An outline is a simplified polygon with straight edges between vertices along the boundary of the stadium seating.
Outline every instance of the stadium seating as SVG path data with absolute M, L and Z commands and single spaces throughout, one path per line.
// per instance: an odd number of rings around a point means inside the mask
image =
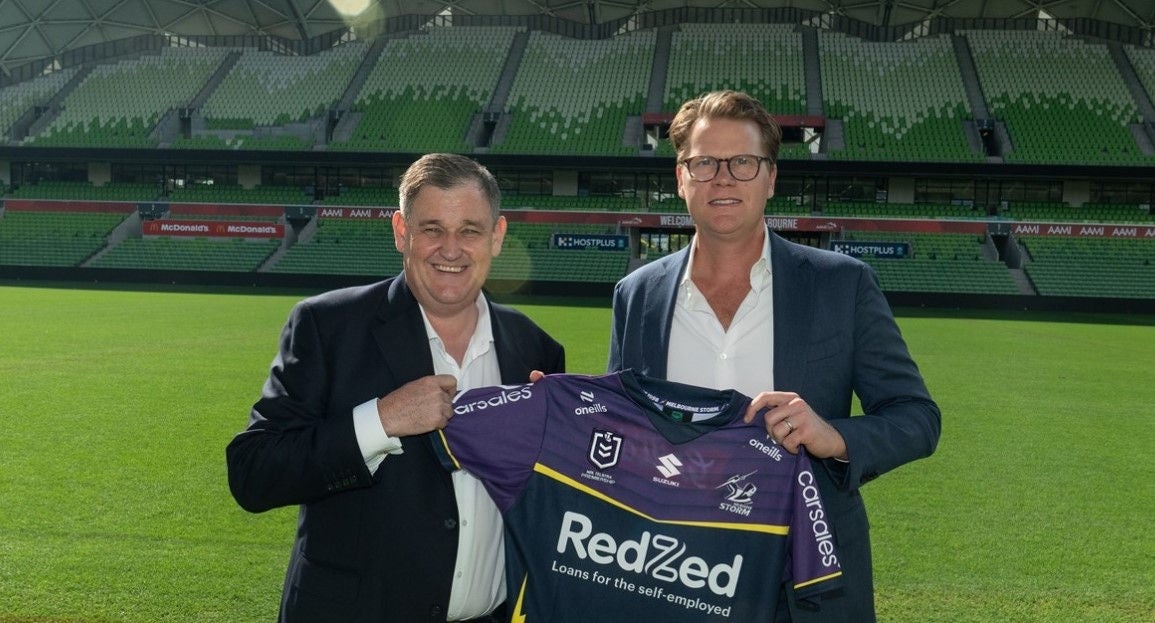
M 24 142 L 39 146 L 110 147 L 154 147 L 158 142 L 149 135 L 161 117 L 169 110 L 189 104 L 230 50 L 225 48 L 163 48 L 160 53 L 143 56 L 138 59 L 98 65 L 64 100 L 60 114 L 38 135 L 26 138 Z
M 215 184 L 211 185 L 195 184 L 171 190 L 169 199 L 173 202 L 234 203 L 290 205 L 312 204 L 312 197 L 306 194 L 304 189 L 297 187 L 271 186 L 258 186 L 248 189 L 237 185 Z
M 109 213 L 53 212 L 29 212 L 8 210 L 0 220 L 0 264 L 24 266 L 77 266 L 105 246 L 107 234 L 125 219 L 125 214 Z
M 1155 101 L 1155 49 L 1149 48 L 1140 48 L 1128 45 L 1123 48 L 1149 98 Z
M 822 83 L 826 117 L 843 121 L 845 148 L 840 150 L 827 150 L 828 157 L 837 159 L 964 162 L 982 160 L 983 154 L 970 150 L 962 124 L 971 115 L 949 35 L 897 43 L 872 43 L 835 32 L 820 32 L 819 37 Z
M 222 239 L 157 237 L 159 238 L 127 238 L 91 263 L 92 267 L 102 268 L 242 272 L 254 272 L 267 257 L 277 249 L 280 241 L 275 239 L 256 241 L 240 239 Z
M 13 137 L 9 133 L 13 124 L 34 107 L 45 105 L 76 73 L 76 68 L 69 68 L 0 89 L 0 143 Z
M 336 104 L 368 48 L 365 42 L 352 42 L 309 56 L 286 56 L 263 50 L 246 50 L 201 109 L 208 130 L 248 129 L 264 126 L 278 126 L 322 116 Z
M 1125 205 L 1088 203 L 1078 207 L 1074 207 L 1061 203 L 1029 202 L 1014 202 L 1005 207 L 999 214 L 1004 218 L 1021 221 L 1056 222 L 1086 222 L 1150 224 L 1155 223 L 1155 215 L 1138 205 Z
M 524 56 L 511 90 L 506 110 L 510 117 L 508 133 L 490 148 L 495 153 L 594 155 L 637 155 L 640 145 L 624 145 L 623 140 L 627 117 L 642 115 L 654 53 L 655 39 L 654 30 L 634 32 L 607 40 L 579 40 L 539 31 L 531 32 Z
M 907 218 L 930 219 L 950 218 L 955 219 L 970 219 L 987 217 L 985 213 L 970 206 L 949 204 L 912 204 L 861 202 L 827 202 L 822 209 L 822 214 L 826 216 Z
M 349 187 L 341 188 L 337 194 L 327 194 L 322 201 L 326 205 L 341 205 L 383 207 L 399 207 L 398 191 L 394 188 L 374 187 Z
M 1041 296 L 1111 297 L 1128 298 L 1155 298 L 1155 244 L 1148 240 L 1096 239 L 1035 236 L 1021 237 L 1019 241 L 1029 254 L 1030 261 L 1023 267 Z
M 336 150 L 392 151 L 420 153 L 434 151 L 464 153 L 470 150 L 465 139 L 473 115 L 484 110 L 492 97 L 514 37 L 524 27 L 431 27 L 422 34 L 390 40 L 386 45 L 353 106 L 353 112 L 362 116 L 350 139 L 333 141 L 329 147 Z
M 1138 110 L 1105 46 L 1055 32 L 971 30 L 965 32 L 992 115 L 1005 122 L 1014 150 L 1003 157 L 1009 162 L 1114 165 L 1155 164 L 1155 157 L 1144 155 L 1129 132 L 1129 125 L 1140 122 Z
M 98 187 L 88 182 L 79 182 L 43 180 L 33 184 L 26 184 L 8 192 L 7 196 L 12 198 L 37 199 L 104 201 L 153 201 L 159 196 L 160 190 L 157 184 L 122 183 L 110 182 Z
M 981 238 L 968 234 L 916 234 L 892 232 L 850 232 L 843 238 L 848 240 L 906 242 L 911 244 L 911 256 L 903 259 L 866 257 L 861 259 L 873 267 L 885 291 L 957 293 L 966 294 L 1019 294 L 1018 287 L 1004 263 L 986 257 Z
M 310 239 L 298 241 L 269 271 L 279 273 L 366 275 L 390 276 L 401 271 L 401 256 L 395 247 L 390 219 L 364 219 L 318 218 L 316 232 Z
M 676 111 L 683 102 L 705 92 L 722 89 L 742 90 L 759 99 L 767 109 L 776 114 L 806 114 L 806 108 L 802 37 L 791 24 L 691 24 L 682 24 L 673 35 L 664 102 L 664 111 Z

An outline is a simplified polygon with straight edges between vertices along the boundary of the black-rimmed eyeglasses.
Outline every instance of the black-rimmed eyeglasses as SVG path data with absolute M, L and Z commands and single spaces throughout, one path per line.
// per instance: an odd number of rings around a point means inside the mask
M 718 158 L 711 156 L 694 156 L 680 161 L 694 181 L 707 182 L 715 178 L 720 169 L 721 162 L 725 162 L 731 177 L 739 181 L 748 181 L 754 179 L 759 173 L 762 161 L 770 162 L 771 158 L 752 155 L 738 155 L 727 158 Z

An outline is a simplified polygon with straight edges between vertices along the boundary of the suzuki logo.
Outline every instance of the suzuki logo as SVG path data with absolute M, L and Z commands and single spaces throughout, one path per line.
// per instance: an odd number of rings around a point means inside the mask
M 682 473 L 678 468 L 684 464 L 672 453 L 659 458 L 659 465 L 656 466 L 659 472 L 666 478 L 672 478 Z

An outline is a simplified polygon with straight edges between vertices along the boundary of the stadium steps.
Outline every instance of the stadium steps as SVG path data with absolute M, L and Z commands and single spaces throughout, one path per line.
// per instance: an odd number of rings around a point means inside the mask
M 803 46 L 803 56 L 806 96 L 806 106 L 807 114 L 817 116 L 824 116 L 823 94 L 820 56 L 817 30 L 810 27 L 803 27 L 801 31 Z
M 336 104 L 336 108 L 341 111 L 349 111 L 353 106 L 363 87 L 367 81 L 389 41 L 387 37 L 381 37 L 374 41 L 363 57 L 359 66 Z
M 667 78 L 671 53 L 673 34 L 675 27 L 667 26 L 657 29 L 652 67 L 646 102 L 644 110 L 648 113 L 658 113 L 663 112 Z M 640 136 L 639 140 L 636 144 L 640 143 Z
M 1110 56 L 1123 79 L 1124 83 L 1134 100 L 1142 117 L 1148 120 L 1155 120 L 1155 106 L 1144 89 L 1137 73 L 1121 44 L 1116 42 L 1107 42 L 1106 44 Z
M 528 43 L 529 31 L 522 31 L 514 35 L 504 64 L 490 99 L 485 110 L 490 113 L 502 113 L 506 105 L 524 56 L 524 53 Z
M 128 238 L 133 237 L 140 237 L 142 229 L 142 220 L 138 211 L 132 213 L 109 233 L 102 248 L 79 265 L 82 267 L 90 267 L 112 249 Z
M 951 38 L 962 81 L 969 105 L 974 119 L 981 120 L 992 118 L 990 114 L 976 68 L 970 46 L 965 37 L 952 34 Z
M 20 135 L 13 134 L 12 139 L 22 140 L 30 136 L 37 136 L 52 123 L 62 110 L 62 103 L 79 85 L 83 83 L 96 66 L 95 63 L 81 67 L 72 77 L 45 105 L 45 112 L 22 131 Z
M 1024 270 L 1021 268 L 1012 268 L 1008 271 L 1018 288 L 1020 293 L 1024 295 L 1038 295 L 1038 292 Z
M 242 52 L 238 51 L 233 51 L 226 56 L 199 92 L 189 104 L 189 107 L 195 110 L 203 106 L 216 89 L 230 73 L 242 56 Z

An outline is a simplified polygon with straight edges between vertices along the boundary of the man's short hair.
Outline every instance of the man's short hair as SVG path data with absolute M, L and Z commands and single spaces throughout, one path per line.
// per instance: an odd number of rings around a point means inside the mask
M 494 223 L 496 223 L 500 213 L 501 192 L 496 179 L 488 169 L 472 159 L 458 154 L 440 153 L 423 155 L 409 167 L 401 177 L 399 188 L 399 204 L 401 213 L 407 216 L 409 208 L 422 188 L 429 186 L 444 190 L 475 182 L 482 191 L 490 205 Z
M 724 90 L 707 93 L 686 102 L 682 105 L 669 126 L 668 134 L 679 160 L 691 155 L 683 151 L 687 145 L 693 125 L 701 118 L 717 118 L 753 121 L 759 129 L 766 156 L 776 163 L 782 136 L 781 128 L 770 114 L 757 99 L 745 93 L 731 90 Z

